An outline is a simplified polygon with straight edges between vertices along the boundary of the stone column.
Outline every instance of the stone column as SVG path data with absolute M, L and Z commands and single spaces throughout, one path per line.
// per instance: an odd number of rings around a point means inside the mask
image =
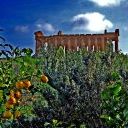
M 68 37 L 67 38 L 66 48 L 69 50 L 71 50 L 71 39 L 72 38 Z
M 55 43 L 55 47 L 59 47 L 61 44 L 61 38 L 58 36 L 56 39 Z
M 95 45 L 94 41 L 95 43 L 95 38 L 93 36 L 91 39 L 91 51 L 95 50 L 94 49 L 94 43 Z
M 89 38 L 91 39 L 90 46 L 90 51 L 93 51 L 93 46 L 94 42 L 92 41 L 94 41 L 93 37 Z
M 75 41 L 73 37 L 68 38 L 70 39 L 70 46 L 71 50 L 76 50 L 74 49 L 78 46 L 75 46 Z
M 119 29 L 116 29 L 115 32 L 116 37 L 115 42 L 115 52 L 118 52 L 118 37 L 120 34 L 119 33 Z
M 54 37 L 54 42 L 52 42 L 52 47 L 55 47 L 55 45 L 57 41 L 57 37 Z
M 97 42 L 98 42 L 97 38 L 95 38 L 94 45 L 94 51 L 97 51 L 98 50 L 98 46 Z
M 51 46 L 49 45 L 53 44 L 52 37 L 48 37 L 48 45 Z
M 34 33 L 35 35 L 36 45 L 35 50 L 35 54 L 38 55 L 41 48 L 43 44 L 44 42 L 45 44 L 44 40 L 45 38 L 42 32 L 40 31 L 38 31 Z
M 77 45 L 80 47 L 78 48 L 85 48 L 85 42 L 84 42 L 82 37 L 80 35 L 77 41 Z
M 115 43 L 115 52 L 118 52 L 118 40 L 116 40 Z
M 54 47 L 57 47 L 58 39 L 58 37 L 55 38 Z
M 97 50 L 100 51 L 101 50 L 100 45 L 101 47 L 101 39 L 100 35 L 97 39 Z
M 104 51 L 106 49 L 104 47 L 105 41 L 104 37 L 101 37 L 101 51 Z
M 74 46 L 74 50 L 77 50 L 77 38 L 74 36 L 72 40 L 73 40 Z
M 66 37 L 64 37 L 63 44 L 64 49 L 65 48 L 66 42 Z
M 61 46 L 64 47 L 65 43 L 65 37 L 60 38 L 62 39 L 61 42 Z
M 89 37 L 88 40 L 88 51 L 91 51 L 91 37 Z
M 82 43 L 83 42 L 86 49 L 88 52 L 87 46 L 88 48 L 88 37 L 84 38 L 87 40 L 82 39 Z
M 79 46 L 80 49 L 82 47 L 82 43 L 80 35 L 79 38 L 78 36 L 76 40 L 77 46 L 77 50 Z
M 52 41 L 50 45 L 50 47 L 56 46 L 55 45 L 55 43 L 56 37 L 52 37 L 52 40 L 50 41 Z

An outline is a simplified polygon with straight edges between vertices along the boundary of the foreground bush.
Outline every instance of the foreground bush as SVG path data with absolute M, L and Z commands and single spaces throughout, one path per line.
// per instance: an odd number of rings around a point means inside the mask
M 47 50 L 42 47 L 42 51 L 38 57 L 32 57 L 31 55 L 32 51 L 29 49 L 12 49 L 9 54 L 6 50 L 3 52 L 7 57 L 6 61 L 1 61 L 0 70 L 0 105 L 1 127 L 26 127 L 24 128 L 36 127 L 40 128 L 45 127 L 80 128 L 84 128 L 117 127 L 125 127 L 127 124 L 127 96 L 128 62 L 128 56 L 121 53 L 114 53 L 110 51 L 102 52 L 88 52 L 84 49 L 77 51 L 65 51 L 62 47 L 58 48 L 52 48 L 48 47 Z M 1 116 L 7 111 L 5 105 L 9 98 L 10 90 L 18 91 L 17 90 L 21 92 L 22 96 L 21 100 L 17 104 L 13 104 L 13 108 L 9 108 L 11 112 L 5 113 L 9 116 L 7 120 Z M 20 112 L 19 116 L 15 119 L 11 114 L 15 115 L 15 110 Z M 27 79 L 29 84 L 24 84 Z

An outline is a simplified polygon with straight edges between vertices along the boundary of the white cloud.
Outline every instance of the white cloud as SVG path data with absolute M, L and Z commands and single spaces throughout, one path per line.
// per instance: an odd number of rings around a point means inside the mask
M 42 23 L 37 23 L 36 26 L 37 29 L 41 29 L 42 31 L 53 32 L 55 31 L 55 29 L 52 24 L 46 23 L 40 24 Z
M 110 20 L 106 19 L 105 15 L 102 14 L 97 12 L 88 12 L 90 13 L 80 14 L 79 14 L 73 17 L 72 20 L 75 24 L 76 23 L 76 24 L 73 29 L 76 30 L 83 30 L 87 31 L 86 30 L 94 32 L 100 32 L 106 30 L 104 29 L 109 29 L 113 27 L 113 24 Z M 81 22 L 78 21 L 83 21 Z M 79 23 L 78 25 L 77 22 Z
M 88 0 L 92 2 L 93 2 L 99 6 L 103 6 L 101 7 L 108 6 L 108 7 L 111 6 L 116 6 L 120 5 L 121 2 L 126 0 Z
M 23 32 L 28 32 L 29 31 L 29 27 L 26 25 L 19 25 L 15 27 L 15 31 L 21 32 L 25 33 Z

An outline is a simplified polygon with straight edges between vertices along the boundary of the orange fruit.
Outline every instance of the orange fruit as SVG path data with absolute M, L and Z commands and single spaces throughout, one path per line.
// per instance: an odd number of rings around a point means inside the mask
M 10 109 L 13 108 L 13 105 L 8 103 L 7 101 L 5 104 L 6 109 Z
M 12 117 L 13 113 L 12 115 L 11 111 L 7 110 L 9 111 L 5 111 L 3 114 L 3 117 L 8 119 Z
M 17 89 L 21 89 L 25 86 L 24 85 L 23 81 L 20 81 L 16 82 L 16 87 Z
M 44 75 L 41 76 L 41 80 L 43 83 L 47 83 L 48 81 L 48 77 Z
M 25 88 L 29 88 L 31 86 L 31 82 L 29 80 L 25 80 L 23 81 L 24 85 Z
M 16 99 L 17 97 L 17 99 L 21 98 L 22 95 L 20 91 L 16 91 L 14 95 Z
M 16 104 L 16 99 L 15 98 L 11 96 L 8 101 L 8 103 L 12 105 L 12 104 Z
M 17 110 L 16 110 L 14 114 L 14 117 L 17 118 L 21 116 L 21 112 Z

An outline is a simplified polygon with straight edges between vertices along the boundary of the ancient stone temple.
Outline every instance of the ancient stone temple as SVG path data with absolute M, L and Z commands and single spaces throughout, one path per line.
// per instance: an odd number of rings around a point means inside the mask
M 119 33 L 119 29 L 116 29 L 115 32 L 107 32 L 107 30 L 105 30 L 103 34 L 65 34 L 61 31 L 60 31 L 55 35 L 50 36 L 46 36 L 40 31 L 35 32 L 34 34 L 35 34 L 36 45 L 35 52 L 37 56 L 39 52 L 42 47 L 46 44 L 51 46 L 56 47 L 62 46 L 66 48 L 64 49 L 71 50 L 78 50 L 80 48 L 86 48 L 88 52 L 89 51 L 101 51 L 105 50 L 107 45 L 108 41 L 112 41 L 113 45 L 113 48 L 116 53 L 118 50 L 118 41 Z

